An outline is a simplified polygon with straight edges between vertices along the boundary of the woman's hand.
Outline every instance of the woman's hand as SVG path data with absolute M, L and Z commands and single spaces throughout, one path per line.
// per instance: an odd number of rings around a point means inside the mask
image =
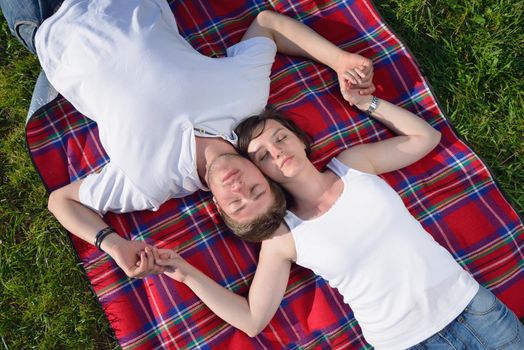
M 183 283 L 186 279 L 192 266 L 186 261 L 177 253 L 173 250 L 169 249 L 160 249 L 154 248 L 153 251 L 154 260 L 157 265 L 164 267 L 164 274 L 179 282 Z
M 345 99 L 347 94 L 351 89 L 355 89 L 360 95 L 370 95 L 375 91 L 375 87 L 372 81 L 373 77 L 373 65 L 371 60 L 359 55 L 340 50 L 335 64 L 333 68 L 337 74 L 340 86 L 341 92 Z
M 361 110 L 366 111 L 369 107 L 371 103 L 372 97 L 372 95 L 361 95 L 357 89 L 349 89 L 343 95 L 344 99 Z
M 118 245 L 113 246 L 112 249 L 107 251 L 115 261 L 122 269 L 128 277 L 135 278 L 142 278 L 150 274 L 158 274 L 163 272 L 166 268 L 155 264 L 152 249 L 146 243 L 139 241 L 120 239 Z

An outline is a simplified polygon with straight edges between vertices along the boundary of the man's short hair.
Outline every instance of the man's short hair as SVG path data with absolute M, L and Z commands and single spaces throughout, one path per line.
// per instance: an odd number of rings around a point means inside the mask
M 254 219 L 247 222 L 239 222 L 233 219 L 222 211 L 221 214 L 226 225 L 238 236 L 244 240 L 251 242 L 260 242 L 271 237 L 282 223 L 286 212 L 286 197 L 281 187 L 274 182 L 268 179 L 271 193 L 273 197 L 274 201 L 266 213 L 260 215 Z

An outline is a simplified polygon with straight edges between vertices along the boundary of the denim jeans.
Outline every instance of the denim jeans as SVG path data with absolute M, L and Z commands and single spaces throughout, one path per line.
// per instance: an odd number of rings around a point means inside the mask
M 461 314 L 441 331 L 431 337 L 408 349 L 418 350 L 426 349 L 430 350 L 434 349 L 445 350 L 451 349 L 456 350 L 485 350 L 489 349 L 496 350 L 520 350 L 524 349 L 524 327 L 514 313 L 507 308 L 498 298 L 488 290 L 481 286 L 479 291 Z
M 64 0 L 0 0 L 0 6 L 3 14 L 6 19 L 11 32 L 29 51 L 36 54 L 34 39 L 37 29 L 44 20 L 52 15 L 57 10 Z

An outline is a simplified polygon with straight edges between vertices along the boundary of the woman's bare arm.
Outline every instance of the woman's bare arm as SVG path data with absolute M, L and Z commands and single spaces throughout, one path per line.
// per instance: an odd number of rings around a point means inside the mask
M 156 262 L 160 265 L 170 267 L 176 270 L 164 273 L 176 280 L 185 284 L 218 316 L 228 323 L 244 332 L 252 338 L 265 328 L 276 312 L 280 304 L 287 286 L 290 271 L 291 261 L 280 240 L 270 240 L 263 241 L 256 273 L 250 288 L 248 298 L 243 297 L 228 290 L 188 263 L 172 250 L 155 250 Z
M 379 100 L 378 108 L 372 113 L 372 117 L 381 122 L 398 135 L 383 141 L 355 146 L 341 153 L 338 158 L 347 165 L 356 169 L 372 173 L 379 174 L 399 169 L 414 163 L 426 155 L 438 145 L 442 134 L 421 118 L 407 110 L 383 100 Z M 365 111 L 369 108 L 372 96 L 362 96 L 352 93 L 353 103 L 361 110 Z

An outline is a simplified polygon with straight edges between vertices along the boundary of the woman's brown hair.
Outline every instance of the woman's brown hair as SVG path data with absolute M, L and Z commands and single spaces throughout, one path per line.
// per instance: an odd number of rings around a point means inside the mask
M 237 148 L 240 154 L 249 158 L 248 149 L 250 142 L 264 131 L 267 120 L 274 120 L 279 123 L 292 132 L 305 144 L 307 157 L 311 152 L 311 140 L 310 136 L 290 119 L 286 117 L 282 114 L 272 109 L 267 109 L 259 115 L 252 116 L 244 120 L 235 128 L 235 132 L 238 136 L 238 141 Z

